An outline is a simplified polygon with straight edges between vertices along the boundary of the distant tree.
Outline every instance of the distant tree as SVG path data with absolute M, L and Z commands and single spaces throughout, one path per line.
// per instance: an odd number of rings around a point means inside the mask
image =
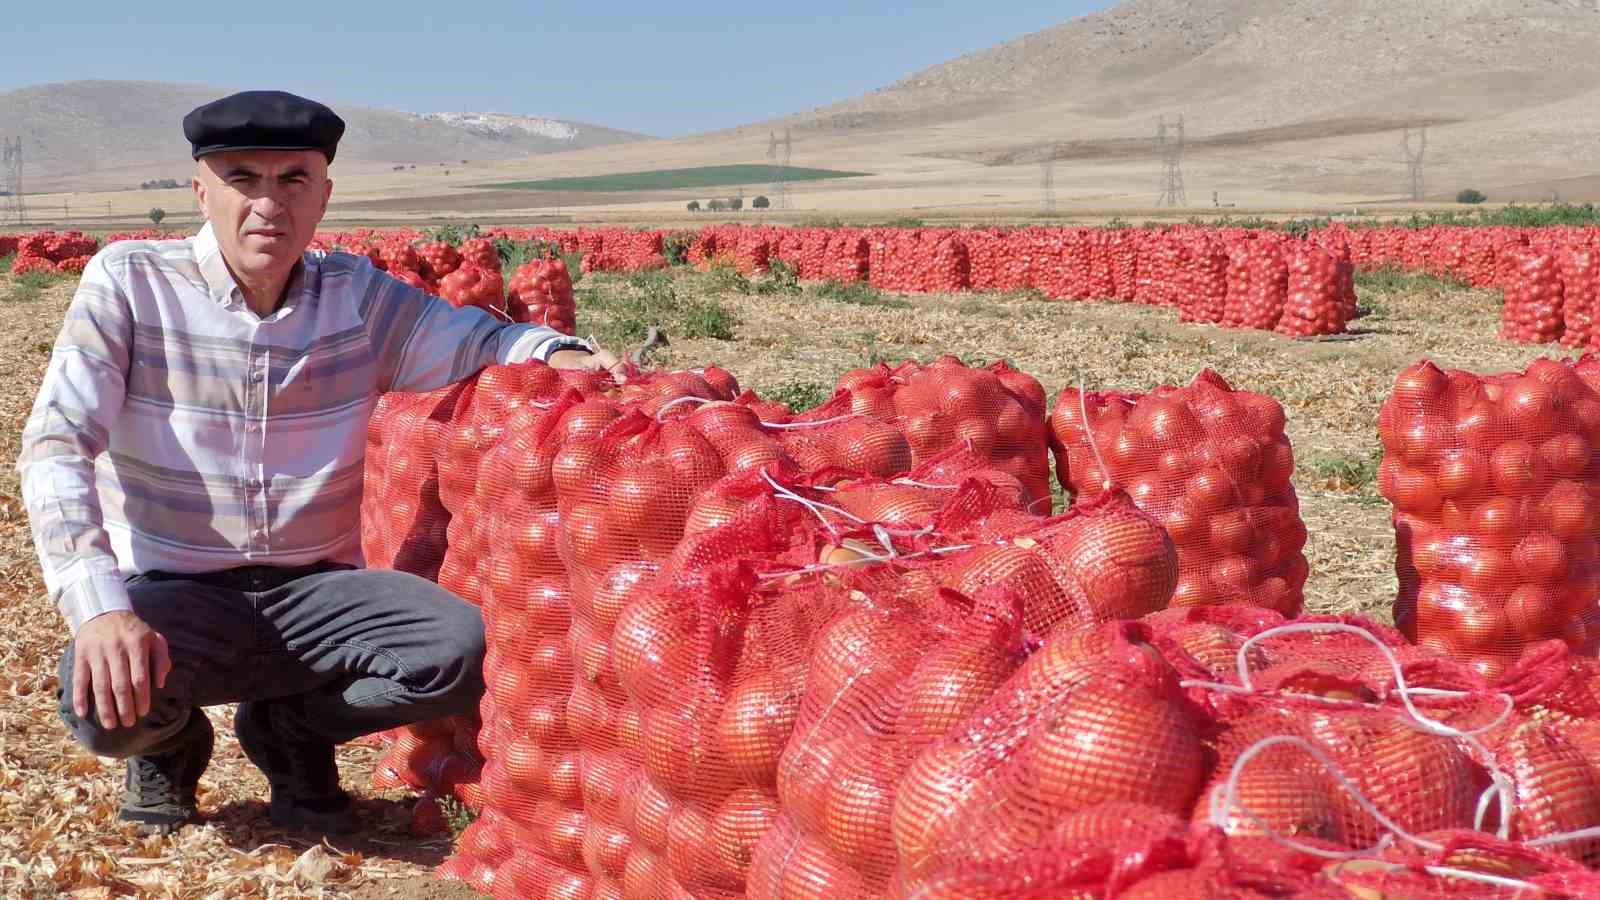
M 687 211 L 692 212 L 700 212 L 701 206 L 698 200 L 692 200 L 687 205 Z
M 735 211 L 740 211 L 743 207 L 743 197 L 736 197 L 728 199 L 727 204 L 728 208 Z
M 709 200 L 708 207 L 709 211 L 718 212 L 722 211 L 727 208 L 724 201 L 717 199 Z
M 757 209 L 766 209 L 770 207 L 770 201 L 765 195 L 757 195 L 752 202 L 752 208 Z
M 166 216 L 166 211 L 159 207 L 155 207 L 149 210 L 148 216 L 154 224 L 159 225 Z
M 1480 204 L 1486 201 L 1487 197 L 1481 192 L 1475 189 L 1468 188 L 1459 192 L 1456 197 L 1456 202 L 1464 204 Z

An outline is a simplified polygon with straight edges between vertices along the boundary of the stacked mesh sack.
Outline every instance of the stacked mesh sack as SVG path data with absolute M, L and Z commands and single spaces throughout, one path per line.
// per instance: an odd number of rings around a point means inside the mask
M 572 877 L 618 878 L 621 871 L 599 867 L 584 876 L 563 837 L 579 829 L 615 839 L 620 822 L 616 801 L 624 768 L 613 723 L 631 714 L 613 659 L 618 615 L 645 588 L 689 530 L 719 519 L 718 497 L 708 490 L 721 476 L 740 477 L 786 459 L 782 445 L 746 403 L 726 401 L 700 374 L 671 373 L 631 380 L 607 398 L 584 401 L 575 395 L 509 428 L 483 464 L 516 477 L 477 480 L 476 508 L 465 515 L 489 524 L 476 580 L 484 598 L 490 638 L 482 740 L 488 759 L 483 778 L 486 813 L 473 841 L 520 827 L 517 846 L 531 848 L 552 872 L 561 867 Z M 461 855 L 452 874 L 483 884 L 506 858 L 495 843 Z M 738 388 L 727 373 L 709 368 L 705 373 L 730 392 Z M 546 612 L 531 629 L 524 611 L 536 606 Z M 580 785 L 566 776 L 580 771 L 593 777 Z M 510 747 L 504 758 L 488 749 Z
M 461 495 L 472 487 L 481 455 L 503 432 L 483 423 L 512 422 L 569 391 L 594 395 L 604 386 L 601 378 L 587 373 L 559 372 L 536 362 L 511 366 L 495 366 L 466 381 L 426 394 L 391 393 L 382 397 L 369 424 L 362 516 L 363 551 L 369 566 L 410 572 L 437 581 L 471 603 L 482 603 L 474 566 L 471 579 L 463 576 L 462 559 L 471 559 L 464 533 L 475 534 L 476 514 Z M 482 801 L 477 786 L 482 761 L 477 749 L 477 717 L 461 716 L 394 729 L 376 737 L 388 749 L 374 768 L 373 785 L 379 789 L 405 787 L 423 792 L 412 822 L 416 830 L 442 829 L 434 798 L 452 795 L 474 808 Z M 464 447 L 463 434 L 479 439 Z
M 508 316 L 512 322 L 541 324 L 569 335 L 575 333 L 575 303 L 572 278 L 564 261 L 558 255 L 527 261 L 515 271 L 508 286 L 506 302 Z
M 1291 481 L 1294 463 L 1282 406 L 1270 397 L 1235 389 L 1209 368 L 1184 387 L 1161 386 L 1144 395 L 1113 391 L 1084 393 L 1073 387 L 1061 391 L 1050 418 L 1050 436 L 1059 484 L 1074 498 L 1094 498 L 1112 484 L 1121 488 L 1170 532 L 1179 551 L 1180 579 L 1172 603 L 1182 606 L 1244 601 L 1292 615 L 1300 611 L 1308 567 L 1302 551 L 1307 536 Z
M 827 402 L 785 424 L 799 445 L 853 415 L 890 426 L 904 436 L 911 458 L 902 469 L 921 464 L 954 446 L 962 446 L 1022 482 L 1032 511 L 1048 514 L 1050 504 L 1048 446 L 1045 422 L 1045 394 L 1038 381 L 1000 361 L 985 368 L 968 367 L 955 357 L 943 356 L 927 365 L 909 361 L 892 368 L 884 364 L 846 372 L 837 382 L 835 395 Z M 878 437 L 863 442 L 862 452 L 883 458 L 894 451 Z M 867 468 L 849 459 L 834 460 L 847 468 Z M 820 457 L 805 456 L 806 464 L 820 464 Z
M 1536 359 L 1526 371 L 1483 376 L 1457 370 L 1443 371 L 1426 360 L 1402 372 L 1380 414 L 1379 429 L 1385 451 L 1377 486 L 1394 507 L 1398 591 L 1394 611 L 1396 624 L 1419 644 L 1470 663 L 1490 676 L 1504 670 L 1532 643 L 1559 637 L 1575 649 L 1592 647 L 1600 592 L 1600 548 L 1595 533 L 1600 476 L 1592 452 L 1600 438 L 1600 359 L 1579 359 Z
M 1571 715 L 1593 713 L 1592 661 L 1576 657 L 1561 642 L 1549 642 L 1504 678 L 1492 682 L 1475 669 L 1409 643 L 1400 632 L 1358 617 L 1305 617 L 1287 622 L 1264 610 L 1227 606 L 1162 612 L 1148 617 L 1156 646 L 1184 677 L 1182 683 L 1215 724 L 1209 740 L 1218 761 L 1192 816 L 1192 830 L 1216 829 L 1253 853 L 1285 848 L 1320 859 L 1320 878 L 1355 890 L 1382 887 L 1397 896 L 1521 896 L 1530 881 L 1552 889 L 1564 882 L 1595 890 L 1600 844 L 1590 830 L 1600 824 L 1590 731 Z M 1495 876 L 1512 876 L 1513 883 L 1493 884 Z
M 484 809 L 446 873 L 515 897 L 555 886 L 627 896 L 654 895 L 639 885 L 673 883 L 699 894 L 737 889 L 747 854 L 754 865 L 754 825 L 774 809 L 746 747 L 743 783 L 715 759 L 715 737 L 724 698 L 744 687 L 750 703 L 764 702 L 780 670 L 805 660 L 802 623 L 830 619 L 815 587 L 776 582 L 799 606 L 770 617 L 774 638 L 737 642 L 760 628 L 739 616 L 753 601 L 705 603 L 722 593 L 693 572 L 728 547 L 761 549 L 802 580 L 829 577 L 807 573 L 803 562 L 852 554 L 844 534 L 880 544 L 887 532 L 847 510 L 876 503 L 890 479 L 864 474 L 816 483 L 786 467 L 786 456 L 769 462 L 746 449 L 776 444 L 752 410 L 737 403 L 626 408 L 594 437 L 520 448 L 517 458 L 548 459 L 559 525 L 555 556 L 567 572 L 570 597 L 566 660 L 555 651 L 522 650 L 530 630 L 498 625 L 500 587 L 519 578 L 487 578 L 490 697 L 484 707 Z M 1119 615 L 1131 598 L 1159 596 L 1172 582 L 1171 548 L 1162 532 L 1124 500 L 1050 524 L 1021 510 L 1021 484 L 1001 471 L 948 483 L 949 472 L 983 469 L 982 461 L 947 458 L 911 473 L 900 486 L 927 492 L 955 522 L 984 523 L 996 509 L 1008 512 L 1013 525 L 1046 523 L 1056 530 L 1039 534 L 1035 560 L 968 554 L 994 579 L 1040 590 L 1039 573 L 1050 579 L 1032 602 L 1010 612 L 1012 622 L 1060 620 L 1102 608 Z M 917 542 L 953 536 L 924 527 L 906 530 L 900 552 L 919 554 Z M 937 577 L 928 572 L 916 583 L 920 596 L 942 596 Z M 1101 519 L 1124 523 L 1096 541 L 1086 523 Z M 540 710 L 538 735 L 516 717 L 525 709 Z M 501 506 L 528 508 L 530 498 L 508 493 Z M 764 726 L 747 715 L 733 731 Z M 831 595 L 857 604 L 854 588 Z M 524 693 L 504 704 L 500 696 L 514 688 Z M 672 588 L 686 578 L 693 589 Z

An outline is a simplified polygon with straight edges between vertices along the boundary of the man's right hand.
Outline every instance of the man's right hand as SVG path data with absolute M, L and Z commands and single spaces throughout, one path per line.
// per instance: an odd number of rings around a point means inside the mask
M 95 616 L 79 628 L 74 640 L 73 700 L 74 712 L 81 718 L 87 716 L 89 692 L 93 691 L 95 709 L 103 728 L 130 727 L 149 712 L 153 688 L 162 688 L 172 667 L 166 639 L 132 612 L 119 610 Z

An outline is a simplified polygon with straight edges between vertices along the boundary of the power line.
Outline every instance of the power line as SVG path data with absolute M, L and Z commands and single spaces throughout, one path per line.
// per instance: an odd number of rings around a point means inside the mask
M 26 205 L 23 189 L 23 155 L 22 140 L 19 136 L 13 140 L 0 139 L 0 225 L 26 226 L 28 222 Z
M 789 209 L 790 199 L 787 185 L 788 177 L 787 170 L 790 164 L 792 152 L 792 136 L 790 128 L 786 126 L 784 136 L 781 140 L 777 138 L 775 132 L 769 132 L 769 145 L 767 155 L 773 163 L 773 168 L 769 201 L 772 209 Z
M 1420 201 L 1424 199 L 1424 156 L 1427 145 L 1427 129 L 1424 127 L 1418 130 L 1419 138 L 1417 145 L 1413 147 L 1413 132 L 1411 128 L 1404 129 L 1402 148 L 1408 161 L 1410 180 L 1410 196 L 1413 201 Z
M 1157 146 L 1163 162 L 1163 169 L 1160 185 L 1161 194 L 1157 206 L 1174 207 L 1187 205 L 1182 168 L 1182 159 L 1185 142 L 1185 120 L 1180 113 L 1175 124 L 1169 124 L 1163 115 L 1158 122 Z
M 1052 148 L 1051 155 L 1041 161 L 1041 171 L 1042 209 L 1046 214 L 1056 212 L 1056 197 L 1054 183 L 1055 160 L 1054 155 L 1054 148 Z

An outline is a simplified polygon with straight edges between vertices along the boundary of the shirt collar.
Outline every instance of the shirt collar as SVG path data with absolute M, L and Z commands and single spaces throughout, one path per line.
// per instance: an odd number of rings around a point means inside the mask
M 220 305 L 229 306 L 236 302 L 244 304 L 243 294 L 228 268 L 213 230 L 212 222 L 206 221 L 194 239 L 194 253 L 210 297 Z M 289 278 L 280 312 L 296 305 L 300 294 L 306 289 L 308 261 L 304 253 L 301 260 L 297 263 Z

